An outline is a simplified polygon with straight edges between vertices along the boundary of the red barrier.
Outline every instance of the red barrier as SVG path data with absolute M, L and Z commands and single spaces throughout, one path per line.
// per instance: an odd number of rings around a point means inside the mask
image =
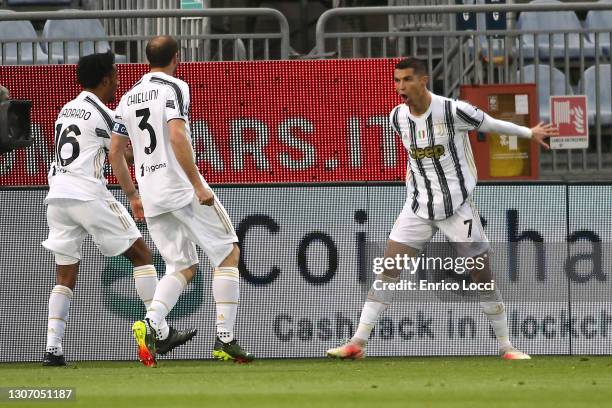
M 200 169 L 209 182 L 223 183 L 400 180 L 404 178 L 406 154 L 399 139 L 393 133 L 387 119 L 389 111 L 400 102 L 394 91 L 392 77 L 394 60 L 369 60 L 291 61 L 200 63 L 182 63 L 177 76 L 189 83 L 191 90 L 191 120 L 194 144 Z M 65 66 L 0 67 L 0 83 L 8 87 L 14 99 L 27 99 L 33 101 L 32 122 L 37 144 L 31 148 L 0 156 L 0 185 L 43 185 L 47 183 L 46 174 L 52 156 L 53 124 L 62 105 L 77 95 L 81 91 L 76 82 L 74 64 Z M 118 98 L 137 81 L 148 68 L 140 64 L 121 64 L 119 68 L 120 83 Z

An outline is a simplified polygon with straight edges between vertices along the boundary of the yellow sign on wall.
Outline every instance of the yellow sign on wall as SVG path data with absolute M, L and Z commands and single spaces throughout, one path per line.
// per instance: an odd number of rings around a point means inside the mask
M 493 134 L 489 134 L 489 173 L 491 177 L 531 176 L 531 161 L 529 156 L 531 141 L 528 139 L 505 135 Z M 488 96 L 489 108 L 489 114 L 494 118 L 512 122 L 518 125 L 529 127 L 529 120 L 527 99 L 527 95 L 515 94 L 492 94 Z

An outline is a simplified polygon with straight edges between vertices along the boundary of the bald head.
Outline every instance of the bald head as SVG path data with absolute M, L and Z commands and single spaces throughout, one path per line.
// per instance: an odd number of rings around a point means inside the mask
M 157 36 L 149 41 L 146 47 L 146 55 L 151 68 L 163 68 L 168 66 L 172 61 L 174 57 L 178 52 L 178 44 L 176 40 L 169 36 Z

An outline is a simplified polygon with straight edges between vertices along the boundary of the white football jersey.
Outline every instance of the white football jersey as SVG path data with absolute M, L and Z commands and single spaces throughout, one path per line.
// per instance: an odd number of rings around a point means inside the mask
M 83 90 L 74 100 L 67 103 L 60 111 L 55 123 L 54 154 L 54 161 L 51 165 L 48 178 L 50 188 L 46 200 L 54 198 L 67 198 L 87 201 L 112 196 L 106 187 L 107 181 L 104 174 L 104 165 L 110 141 L 114 112 L 106 106 L 92 93 Z
M 133 147 L 136 176 L 146 218 L 183 208 L 193 200 L 194 191 L 192 186 L 177 160 L 170 142 L 168 122 L 173 119 L 185 120 L 187 136 L 191 144 L 191 135 L 188 117 L 190 102 L 189 86 L 183 81 L 163 73 L 156 72 L 146 74 L 123 96 L 116 110 L 113 132 L 118 135 L 130 138 Z
M 469 139 L 468 132 L 479 127 L 484 119 L 484 112 L 467 103 L 443 97 L 431 93 L 431 103 L 429 109 L 423 114 L 417 117 L 413 116 L 406 104 L 397 105 L 390 113 L 391 126 L 400 137 L 408 153 L 408 164 L 410 177 L 407 181 L 408 193 L 412 200 L 412 210 L 423 219 L 440 220 L 450 217 L 471 196 L 477 181 L 476 169 Z

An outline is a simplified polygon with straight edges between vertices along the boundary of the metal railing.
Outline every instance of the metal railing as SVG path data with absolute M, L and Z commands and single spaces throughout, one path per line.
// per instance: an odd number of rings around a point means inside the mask
M 582 174 L 612 174 L 612 125 L 602 119 L 602 111 L 612 111 L 612 107 L 602 105 L 601 90 L 611 86 L 612 79 L 600 73 L 600 68 L 612 63 L 612 53 L 609 44 L 605 50 L 603 43 L 612 43 L 612 29 L 534 30 L 514 30 L 513 18 L 519 12 L 589 11 L 612 10 L 612 3 L 584 3 L 439 6 L 363 7 L 335 8 L 322 14 L 316 26 L 316 55 L 341 58 L 418 56 L 426 60 L 430 71 L 430 88 L 443 95 L 457 97 L 461 84 L 536 82 L 541 88 L 544 82 L 539 67 L 545 65 L 551 79 L 558 70 L 563 74 L 563 91 L 568 94 L 585 94 L 587 87 L 584 72 L 591 67 L 595 68 L 594 120 L 590 123 L 592 140 L 590 149 L 562 152 L 543 152 L 541 169 L 543 175 Z M 181 42 L 184 60 L 193 61 L 289 58 L 289 25 L 284 15 L 277 10 L 264 8 L 243 8 L 238 9 L 88 11 L 13 13 L 0 13 L 0 21 L 89 19 L 103 21 L 108 35 L 76 38 L 6 38 L 0 40 L 0 57 L 3 64 L 76 62 L 79 56 L 92 50 L 103 51 L 109 47 L 119 55 L 118 62 L 143 62 L 145 43 L 156 34 L 172 34 Z M 205 27 L 197 25 L 186 28 L 181 25 L 182 19 L 207 20 L 219 17 L 266 17 L 278 21 L 278 32 L 210 34 Z M 510 28 L 506 30 L 457 31 L 452 29 L 457 15 L 476 12 L 479 17 L 492 12 L 507 13 Z M 389 26 L 388 31 L 327 32 L 331 20 L 369 16 L 388 16 Z M 103 0 L 105 6 L 130 1 L 143 8 L 157 1 L 170 6 L 177 0 Z M 536 66 L 534 78 L 526 78 L 525 73 L 529 66 Z M 547 84 L 552 95 L 559 86 L 552 79 Z M 409 21 L 408 31 L 403 31 L 397 21 Z M 418 0 L 424 2 L 439 0 Z
M 389 31 L 416 30 L 434 30 L 449 29 L 450 25 L 445 16 L 440 14 L 395 14 L 388 17 L 389 25 Z M 453 4 L 454 0 L 389 0 L 388 5 L 392 7 L 413 6 L 418 6 L 435 7 Z
M 130 19 L 123 18 L 113 19 L 105 19 L 103 23 L 106 33 L 110 35 L 139 36 L 152 35 L 163 33 L 174 36 L 179 35 L 193 36 L 211 34 L 210 18 L 204 17 L 163 17 L 165 18 L 148 19 L 141 25 L 136 18 Z M 176 10 L 181 9 L 181 0 L 99 0 L 98 9 L 103 10 Z M 210 60 L 212 56 L 211 43 L 204 43 L 196 38 L 182 42 L 182 54 L 187 59 L 199 59 Z M 210 9 L 210 0 L 202 0 L 202 9 Z M 243 44 L 241 40 L 237 39 L 236 45 Z M 243 55 L 238 53 L 238 59 L 242 59 Z
M 84 36 L 77 39 L 68 37 L 56 38 L 0 38 L 0 55 L 2 64 L 30 64 L 75 62 L 85 49 L 104 51 L 109 48 L 120 55 L 119 62 L 145 62 L 145 43 L 156 34 L 173 34 L 181 44 L 184 61 L 223 60 L 289 58 L 289 25 L 284 15 L 277 10 L 268 8 L 227 8 L 225 9 L 179 10 L 141 10 L 40 12 L 0 13 L 0 21 L 45 20 L 89 20 L 96 21 L 108 19 L 115 21 L 122 19 L 138 21 L 142 26 L 150 26 L 158 19 L 234 17 L 261 17 L 272 18 L 278 22 L 278 31 L 265 33 L 197 34 L 176 33 L 177 27 L 171 24 L 161 24 L 162 31 L 155 30 L 136 35 L 126 34 L 103 36 Z M 74 52 L 75 45 L 79 52 Z M 194 47 L 194 41 L 199 45 Z
M 316 31 L 316 54 L 340 58 L 361 58 L 415 56 L 426 60 L 430 74 L 430 89 L 449 97 L 458 97 L 460 85 L 533 82 L 542 87 L 548 86 L 550 94 L 559 94 L 559 85 L 553 79 L 546 83 L 538 67 L 545 66 L 551 79 L 557 70 L 563 73 L 562 91 L 568 94 L 586 94 L 585 72 L 588 67 L 595 67 L 595 108 L 594 121 L 589 123 L 591 140 L 589 149 L 558 151 L 543 151 L 541 155 L 541 173 L 545 177 L 561 177 L 565 175 L 612 176 L 612 122 L 603 120 L 602 112 L 612 111 L 612 107 L 602 105 L 601 93 L 612 86 L 612 77 L 603 77 L 599 70 L 611 62 L 612 52 L 607 42 L 612 43 L 612 21 L 610 29 L 538 30 L 522 30 L 511 28 L 500 30 L 452 31 L 399 31 L 390 26 L 388 31 L 328 32 L 331 20 L 356 18 L 366 15 L 404 16 L 433 15 L 446 16 L 450 22 L 463 13 L 478 13 L 506 12 L 510 28 L 516 26 L 511 18 L 519 12 L 533 12 L 612 10 L 612 3 L 592 3 L 481 5 L 446 6 L 370 7 L 338 8 L 323 13 L 318 21 Z M 535 66 L 535 77 L 525 79 L 526 66 Z M 541 110 L 542 115 L 546 120 L 549 115 Z
M 124 35 L 129 36 L 152 35 L 156 35 L 156 33 L 164 33 L 170 35 L 178 35 L 182 33 L 181 26 L 181 18 L 173 17 L 161 17 L 163 18 L 148 19 L 143 22 L 139 22 L 136 18 L 126 19 L 128 18 L 106 19 L 102 22 L 108 35 Z M 177 10 L 181 9 L 180 4 L 181 0 L 99 0 L 99 10 Z

